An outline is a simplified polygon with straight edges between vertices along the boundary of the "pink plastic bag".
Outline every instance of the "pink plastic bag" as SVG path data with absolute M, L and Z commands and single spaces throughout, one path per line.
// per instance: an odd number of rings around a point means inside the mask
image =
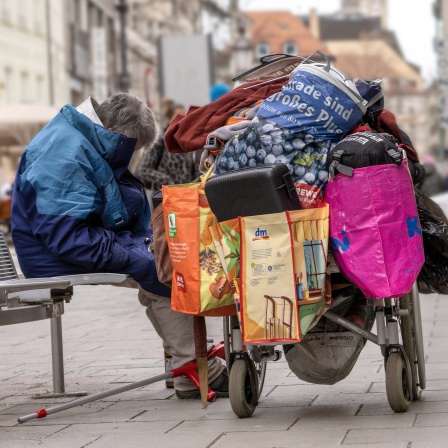
M 332 254 L 343 275 L 357 286 L 367 298 L 382 298 L 399 297 L 410 292 L 413 284 L 424 262 L 424 254 L 421 229 L 419 221 L 412 183 L 405 158 L 401 166 L 392 165 L 380 165 L 354 169 L 352 177 L 340 174 L 331 179 L 326 188 L 326 200 L 330 205 L 330 237 Z

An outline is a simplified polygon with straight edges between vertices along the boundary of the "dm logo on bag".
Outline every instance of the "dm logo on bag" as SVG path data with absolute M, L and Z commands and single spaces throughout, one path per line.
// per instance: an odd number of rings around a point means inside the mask
M 266 229 L 260 229 L 258 226 L 252 238 L 252 241 L 263 240 L 269 240 L 270 238 Z
M 176 237 L 177 233 L 176 220 L 176 213 L 172 212 L 171 212 L 167 214 L 168 226 L 168 231 L 169 237 L 173 238 Z

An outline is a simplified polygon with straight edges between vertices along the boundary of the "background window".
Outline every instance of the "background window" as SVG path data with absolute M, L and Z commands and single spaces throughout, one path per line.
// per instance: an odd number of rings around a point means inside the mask
M 13 72 L 11 68 L 7 67 L 4 72 L 4 88 L 3 90 L 5 94 L 5 100 L 6 104 L 12 103 L 13 101 L 13 93 L 14 89 L 13 82 Z
M 260 58 L 269 54 L 270 54 L 269 44 L 262 43 L 257 45 L 256 50 L 257 57 Z
M 29 101 L 30 95 L 30 83 L 29 74 L 26 72 L 22 72 L 21 75 L 21 94 L 20 92 L 21 98 L 21 102 L 25 102 Z
M 283 53 L 291 55 L 297 55 L 298 53 L 297 44 L 294 42 L 288 42 L 283 45 Z

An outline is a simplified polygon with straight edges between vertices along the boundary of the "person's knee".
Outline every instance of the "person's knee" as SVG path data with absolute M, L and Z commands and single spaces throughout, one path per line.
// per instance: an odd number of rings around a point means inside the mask
M 151 297 L 147 294 L 145 294 L 140 288 L 138 294 L 138 299 L 141 305 L 147 307 L 151 306 L 151 301 L 152 301 Z
M 169 297 L 171 296 L 171 290 L 165 285 L 158 280 L 155 263 L 154 254 L 148 251 L 146 245 L 142 244 L 134 247 L 130 250 L 135 254 L 130 258 L 133 260 L 127 268 L 127 273 L 133 277 L 139 284 L 142 288 L 150 294 L 154 294 L 158 296 Z

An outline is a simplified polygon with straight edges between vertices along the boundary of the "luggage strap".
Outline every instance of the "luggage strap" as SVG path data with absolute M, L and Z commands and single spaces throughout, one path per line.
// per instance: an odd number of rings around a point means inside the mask
M 329 167 L 329 171 L 332 178 L 335 177 L 335 172 L 336 170 L 340 173 L 350 177 L 353 176 L 353 168 L 345 165 L 341 164 L 341 157 L 345 154 L 345 150 L 341 149 L 337 149 L 333 154 L 333 160 Z
M 403 158 L 403 151 L 399 151 L 400 146 L 399 145 L 398 149 L 393 148 L 389 148 L 387 151 L 388 154 L 393 158 L 394 162 L 395 165 L 400 166 L 402 162 Z

